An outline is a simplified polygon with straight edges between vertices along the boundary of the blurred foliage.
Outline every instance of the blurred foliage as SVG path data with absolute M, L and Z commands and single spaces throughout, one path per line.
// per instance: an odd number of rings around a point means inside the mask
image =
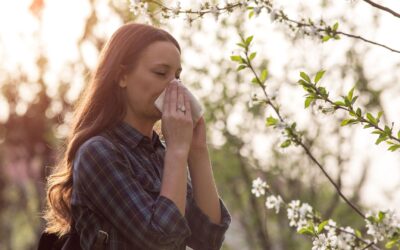
M 340 200 L 334 189 L 321 179 L 321 175 L 301 150 L 295 149 L 284 151 L 275 148 L 280 138 L 264 126 L 265 115 L 269 111 L 260 105 L 248 106 L 249 93 L 253 92 L 246 74 L 238 74 L 227 56 L 222 53 L 218 55 L 212 54 L 209 47 L 205 47 L 193 37 L 197 34 L 206 34 L 215 48 L 229 48 L 231 39 L 237 40 L 238 34 L 245 34 L 249 23 L 247 16 L 236 12 L 219 19 L 217 29 L 225 32 L 210 33 L 207 22 L 196 21 L 178 37 L 184 54 L 190 50 L 193 55 L 206 55 L 208 64 L 194 67 L 188 59 L 183 58 L 183 65 L 187 65 L 182 76 L 192 88 L 203 94 L 202 98 L 206 111 L 206 117 L 214 173 L 219 192 L 233 216 L 233 221 L 222 249 L 311 249 L 310 241 L 289 228 L 285 213 L 276 214 L 272 211 L 265 209 L 264 200 L 258 199 L 250 193 L 252 180 L 259 176 L 268 181 L 272 189 L 277 191 L 285 200 L 298 199 L 307 202 L 324 215 L 346 225 L 361 228 L 364 223 Z M 85 62 L 82 50 L 88 43 L 99 52 L 108 37 L 99 34 L 95 29 L 100 29 L 109 21 L 99 17 L 99 4 L 109 9 L 110 15 L 119 19 L 121 24 L 134 19 L 128 11 L 128 3 L 123 1 L 108 1 L 107 5 L 93 0 L 89 0 L 90 12 L 84 24 L 83 32 L 76 45 L 80 55 L 79 60 L 65 64 L 65 75 L 57 79 L 58 83 L 49 83 L 45 77 L 49 70 L 48 55 L 40 51 L 35 62 L 39 77 L 32 77 L 21 71 L 5 73 L 0 89 L 9 106 L 9 118 L 0 124 L 0 250 L 36 249 L 38 238 L 45 224 L 40 217 L 44 204 L 44 183 L 49 171 L 62 151 L 64 130 L 68 128 L 68 117 L 71 113 L 74 101 L 67 97 L 73 83 L 79 77 L 84 83 L 91 69 Z M 336 165 L 333 172 L 337 183 L 342 187 L 342 178 L 349 163 L 351 146 L 338 126 L 327 131 L 317 111 L 308 118 L 313 127 L 305 131 L 305 144 L 313 149 L 321 162 L 326 163 L 330 159 L 334 159 Z M 361 96 L 367 97 L 364 106 L 370 110 L 384 110 L 380 97 L 383 90 L 371 87 L 363 62 L 366 51 L 359 52 L 353 48 L 357 41 L 349 41 L 353 43 L 347 51 L 347 60 L 338 62 L 335 69 L 342 78 L 351 77 L 356 83 Z M 369 166 L 367 160 L 353 187 L 346 187 L 351 200 L 360 207 L 360 191 L 363 187 Z M 39 90 L 31 103 L 23 103 L 18 88 L 25 84 L 34 84 Z M 255 155 L 254 138 L 263 138 L 260 134 L 268 135 L 265 145 L 259 145 L 269 158 L 266 162 Z M 268 54 L 258 51 L 257 71 L 268 68 L 270 58 Z M 294 51 L 300 39 L 282 28 L 281 32 L 292 45 Z M 41 24 L 40 8 L 46 7 L 43 2 L 35 0 L 32 9 Z M 290 79 L 277 79 L 271 71 L 270 80 L 284 84 L 291 89 Z M 290 75 L 297 66 L 289 63 L 283 68 L 285 77 Z M 233 127 L 230 121 L 239 111 L 242 122 Z M 57 84 L 58 90 L 55 96 L 49 94 L 49 84 Z M 305 64 L 307 55 L 305 50 L 295 61 Z M 291 118 L 303 108 L 293 107 L 294 111 L 284 110 Z M 323 1 L 324 8 L 331 8 L 331 1 Z M 204 82 L 212 82 L 212 90 L 207 90 Z M 336 145 L 327 143 L 328 138 L 335 138 Z M 173 25 L 167 23 L 161 27 L 171 30 Z M 277 87 L 277 100 L 284 98 Z M 352 27 L 352 20 L 344 20 L 348 25 Z M 0 61 L 0 68 L 6 62 Z M 22 111 L 25 104 L 27 111 Z

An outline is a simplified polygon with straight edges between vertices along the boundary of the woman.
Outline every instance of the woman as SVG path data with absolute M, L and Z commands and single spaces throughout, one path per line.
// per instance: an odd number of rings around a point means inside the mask
M 82 249 L 91 249 L 100 245 L 107 249 L 185 249 L 186 245 L 194 249 L 220 249 L 231 220 L 231 216 L 216 190 L 206 142 L 206 129 L 204 119 L 200 118 L 196 124 L 192 121 L 190 104 L 187 91 L 184 86 L 171 80 L 180 77 L 181 70 L 180 59 L 180 47 L 176 40 L 166 31 L 144 24 L 127 23 L 117 30 L 102 50 L 99 62 L 91 80 L 77 106 L 64 158 L 48 179 L 47 201 L 48 205 L 44 216 L 47 221 L 46 232 L 64 235 L 73 229 L 78 233 Z M 153 127 L 160 118 L 162 131 L 166 144 L 165 149 Z M 162 113 L 155 107 L 154 101 L 166 89 Z

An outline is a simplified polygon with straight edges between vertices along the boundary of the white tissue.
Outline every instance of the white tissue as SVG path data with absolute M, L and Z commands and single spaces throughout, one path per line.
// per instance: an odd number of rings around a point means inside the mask
M 190 98 L 191 111 L 193 123 L 196 124 L 197 122 L 203 114 L 204 113 L 203 110 L 202 106 L 196 97 L 185 87 Z M 162 112 L 163 108 L 165 92 L 166 92 L 166 89 L 164 89 L 164 90 L 156 100 L 155 102 L 155 106 Z M 170 82 L 175 81 L 180 85 L 182 85 L 181 81 L 177 79 L 174 79 Z

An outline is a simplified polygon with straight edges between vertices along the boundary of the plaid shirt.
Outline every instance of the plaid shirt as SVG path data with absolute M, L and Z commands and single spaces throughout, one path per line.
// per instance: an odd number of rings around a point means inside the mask
M 156 132 L 153 131 L 153 138 L 146 137 L 127 123 L 122 121 L 112 128 L 108 129 L 84 142 L 77 151 L 73 166 L 73 185 L 71 202 L 72 214 L 76 230 L 79 234 L 82 249 L 92 249 L 99 229 L 107 232 L 108 236 L 105 249 L 113 249 L 117 250 L 132 249 L 159 250 L 163 249 L 183 250 L 188 246 L 196 250 L 220 249 L 231 221 L 231 217 L 223 201 L 219 198 L 221 210 L 221 224 L 212 223 L 209 218 L 198 206 L 194 200 L 190 177 L 188 173 L 186 209 L 183 217 L 174 202 L 167 197 L 159 195 L 161 187 L 165 149 Z

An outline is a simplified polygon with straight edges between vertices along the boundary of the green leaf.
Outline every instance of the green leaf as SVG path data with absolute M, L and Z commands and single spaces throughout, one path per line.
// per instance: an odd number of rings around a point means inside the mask
M 266 125 L 268 126 L 272 126 L 277 124 L 278 122 L 279 121 L 275 118 L 271 116 L 269 116 L 266 120 Z
M 388 242 L 385 244 L 385 248 L 389 249 L 394 247 L 397 243 L 398 241 L 400 244 L 400 239 L 394 239 L 396 240 L 392 240 Z
M 261 74 L 260 79 L 261 82 L 264 83 L 268 75 L 268 73 L 267 69 L 264 69 Z
M 362 112 L 360 108 L 359 109 L 358 107 L 356 112 L 357 116 L 361 117 L 362 116 Z
M 336 101 L 333 103 L 339 106 L 345 106 L 345 103 L 341 101 Z
M 345 104 L 348 108 L 349 107 L 351 106 L 350 99 L 349 101 L 348 97 L 344 97 Z
M 387 135 L 391 134 L 391 130 L 386 124 L 384 130 L 386 133 L 387 134 L 389 134 Z
M 340 36 L 339 35 L 335 35 L 334 38 L 336 40 L 340 40 Z
M 323 37 L 322 40 L 323 42 L 327 42 L 328 41 L 331 39 L 331 36 L 327 35 Z
M 324 228 L 328 223 L 328 220 L 326 220 L 324 221 L 319 224 L 317 233 L 320 234 Z
M 255 77 L 254 77 L 251 82 L 252 83 L 258 84 L 259 83 L 257 78 Z
M 377 145 L 381 143 L 382 141 L 386 140 L 387 137 L 383 135 L 382 135 L 376 140 L 375 144 Z
M 299 234 L 314 236 L 314 232 L 310 229 L 306 227 L 304 227 L 297 231 Z
M 307 83 L 311 83 L 310 77 L 304 72 L 300 72 L 301 79 L 302 77 Z
M 231 60 L 233 61 L 242 62 L 242 60 L 241 56 L 237 55 L 233 55 L 235 56 L 230 56 Z
M 252 52 L 254 53 L 251 53 L 249 57 L 250 61 L 254 59 L 256 55 L 256 52 Z
M 367 113 L 366 115 L 368 120 L 373 124 L 376 125 L 377 123 L 376 119 L 375 119 L 371 113 Z
M 351 100 L 353 99 L 353 94 L 355 87 L 353 87 L 349 92 L 347 96 L 348 99 Z
M 305 103 L 305 108 L 308 108 L 311 103 L 314 99 L 315 98 L 310 96 L 306 98 Z
M 356 228 L 355 232 L 356 236 L 360 238 L 362 238 L 362 233 L 358 230 Z
M 357 119 L 346 119 L 341 122 L 341 126 L 346 126 L 344 125 L 352 124 L 357 122 Z
M 284 141 L 280 146 L 281 148 L 285 148 L 289 146 L 290 146 L 291 142 L 291 140 L 287 139 L 289 140 Z
M 243 43 L 236 43 L 237 45 L 241 47 L 246 48 L 246 45 Z
M 244 64 L 240 65 L 239 65 L 236 70 L 238 71 L 242 70 L 246 68 L 246 65 L 242 65 Z
M 313 85 L 310 83 L 308 83 L 302 79 L 298 80 L 298 83 L 303 86 L 304 89 L 308 92 L 314 92 L 313 89 Z
M 400 138 L 400 130 L 399 129 L 397 136 L 399 140 Z
M 354 97 L 353 98 L 351 101 L 351 104 L 354 104 L 358 98 L 358 96 L 356 96 Z
M 339 24 L 340 23 L 336 22 L 333 27 L 334 32 L 335 31 L 338 29 L 339 25 Z
M 341 122 L 341 126 L 344 126 L 348 124 L 349 123 L 349 119 L 346 119 Z
M 380 120 L 380 119 L 383 114 L 383 111 L 381 111 L 379 112 L 378 113 L 377 119 L 376 117 L 378 124 Z
M 400 148 L 400 144 L 396 144 L 398 145 L 393 145 L 388 148 L 388 150 L 393 152 Z
M 253 36 L 248 36 L 250 37 L 246 38 L 245 43 L 247 46 L 250 45 L 251 41 L 253 40 Z
M 249 19 L 252 19 L 250 18 L 254 15 L 254 11 L 250 11 L 248 15 Z
M 320 70 L 319 73 L 318 71 L 314 79 L 315 84 L 319 82 L 320 79 L 324 76 L 325 72 L 324 70 Z
M 321 96 L 326 97 L 328 96 L 328 94 L 325 88 L 323 87 L 318 87 L 317 89 L 319 93 L 320 91 Z
M 378 222 L 380 222 L 384 219 L 385 215 L 385 213 L 381 211 L 379 211 L 378 216 Z

